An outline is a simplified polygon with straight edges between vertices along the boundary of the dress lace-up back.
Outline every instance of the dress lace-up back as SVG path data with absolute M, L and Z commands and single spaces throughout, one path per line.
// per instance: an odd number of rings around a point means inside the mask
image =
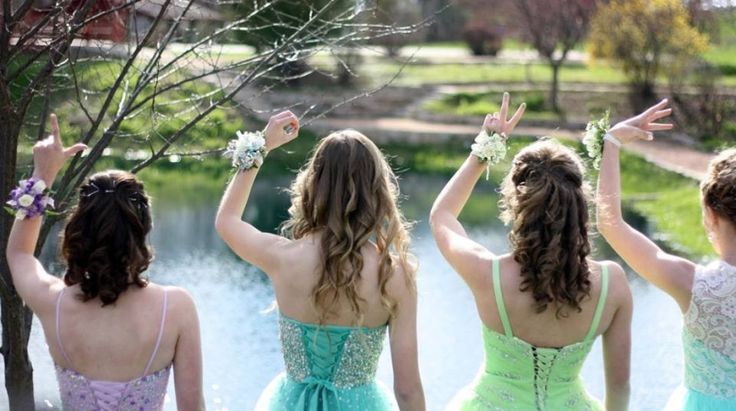
M 305 323 L 287 317 L 282 314 L 279 319 L 281 341 L 286 371 L 275 379 L 265 390 L 258 401 L 257 410 L 282 410 L 305 411 L 336 410 L 376 411 L 395 410 L 397 406 L 390 391 L 376 380 L 375 376 L 386 333 L 387 326 L 375 327 L 354 327 Z
M 485 352 L 485 365 L 473 384 L 460 393 L 450 404 L 449 410 L 475 411 L 498 410 L 548 411 L 567 410 L 573 411 L 586 410 L 602 410 L 600 403 L 587 394 L 580 376 L 582 366 L 593 345 L 607 297 L 608 283 L 608 274 L 607 267 L 603 265 L 601 291 L 592 323 L 584 340 L 559 348 L 537 347 L 514 336 L 511 327 L 501 291 L 499 265 L 498 259 L 493 261 L 493 286 L 500 318 L 503 325 L 504 333 L 499 333 L 483 325 L 483 337 Z

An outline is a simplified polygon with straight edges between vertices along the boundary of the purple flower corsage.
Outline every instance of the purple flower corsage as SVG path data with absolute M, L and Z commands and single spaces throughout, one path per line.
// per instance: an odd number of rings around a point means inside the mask
M 43 215 L 47 207 L 54 208 L 54 202 L 48 193 L 46 184 L 43 180 L 32 177 L 25 180 L 21 180 L 16 188 L 11 191 L 9 200 L 5 209 L 19 220 Z

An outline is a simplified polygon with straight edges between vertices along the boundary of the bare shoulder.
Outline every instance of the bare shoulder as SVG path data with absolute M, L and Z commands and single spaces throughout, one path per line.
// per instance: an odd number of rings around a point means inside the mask
M 191 315 L 196 315 L 196 307 L 194 299 L 190 293 L 184 288 L 176 286 L 167 286 L 155 285 L 166 291 L 168 302 L 168 313 L 183 318 L 191 318 Z
M 411 260 L 407 261 L 406 264 L 402 264 L 398 256 L 394 255 L 392 259 L 392 273 L 387 282 L 386 286 L 389 293 L 400 298 L 403 296 L 416 294 L 417 280 L 416 276 L 418 271 L 418 262 Z
M 608 272 L 608 298 L 614 301 L 618 305 L 630 305 L 632 297 L 628 279 L 624 270 L 618 262 L 610 261 L 600 261 L 594 263 L 596 271 L 600 272 L 605 266 Z

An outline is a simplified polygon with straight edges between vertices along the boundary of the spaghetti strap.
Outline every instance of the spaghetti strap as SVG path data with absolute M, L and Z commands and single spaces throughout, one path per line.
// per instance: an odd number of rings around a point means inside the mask
M 601 272 L 601 289 L 596 309 L 590 329 L 587 334 L 585 338 L 585 342 L 592 340 L 595 336 L 595 334 L 599 326 L 601 317 L 604 309 L 607 297 L 608 289 L 608 268 L 606 264 L 601 264 L 602 271 Z
M 159 330 L 155 346 L 151 356 L 149 360 L 143 373 L 143 377 L 147 375 L 154 360 L 159 350 L 159 349 L 163 334 L 165 325 L 166 314 L 168 303 L 168 299 L 167 290 L 163 287 L 163 298 L 162 311 Z
M 66 368 L 73 369 L 70 359 L 67 354 L 63 346 L 60 333 L 60 319 L 61 315 L 60 311 L 61 301 L 66 289 L 67 288 L 62 288 L 57 298 L 55 310 L 55 331 L 57 340 L 57 344 L 61 353 L 67 364 Z
M 509 337 L 513 336 L 512 330 L 504 302 L 502 292 L 500 281 L 500 264 L 499 259 L 495 258 L 492 261 L 492 279 L 495 298 L 498 311 L 503 327 L 505 335 Z

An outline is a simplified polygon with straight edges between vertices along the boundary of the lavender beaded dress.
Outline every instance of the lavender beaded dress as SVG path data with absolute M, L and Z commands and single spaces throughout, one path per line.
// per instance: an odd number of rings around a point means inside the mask
M 133 380 L 124 382 L 112 381 L 93 380 L 72 369 L 64 368 L 56 365 L 56 374 L 59 385 L 63 411 L 162 411 L 170 374 L 171 364 L 159 370 L 149 374 L 149 370 L 158 351 L 163 334 L 165 323 L 165 315 L 168 303 L 166 290 L 164 290 L 163 302 L 160 327 L 155 347 L 142 376 Z M 60 336 L 61 321 L 60 306 L 64 293 L 63 289 L 59 294 L 56 305 L 56 333 L 58 346 L 67 363 L 73 364 L 65 351 Z

